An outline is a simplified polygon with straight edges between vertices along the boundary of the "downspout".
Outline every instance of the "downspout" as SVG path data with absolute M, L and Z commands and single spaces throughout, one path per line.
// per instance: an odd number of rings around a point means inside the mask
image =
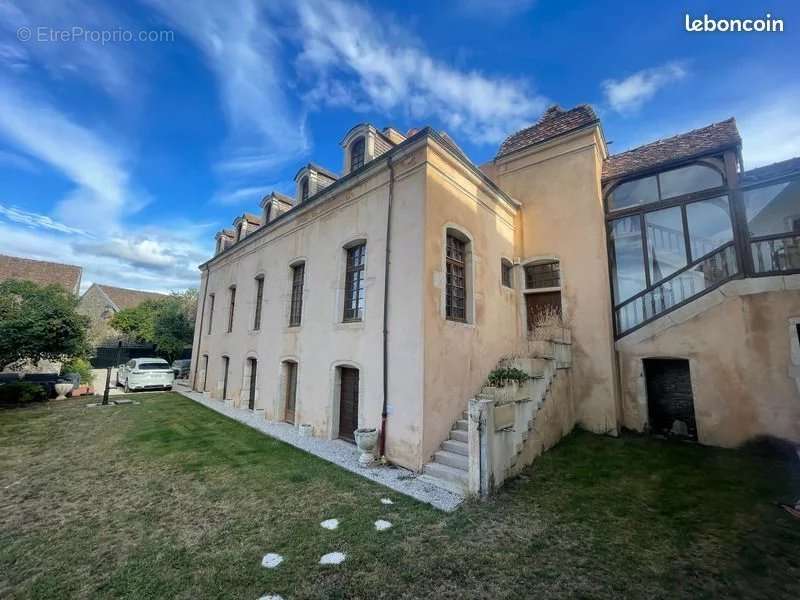
M 201 343 L 202 339 L 205 311 L 205 305 L 208 280 L 210 274 L 208 270 L 205 270 L 206 275 L 203 287 L 202 294 L 203 294 L 202 298 L 198 338 L 197 347 L 197 353 L 196 357 L 193 348 L 193 354 L 195 365 L 192 384 L 192 390 L 196 391 L 196 385 L 197 373 L 199 365 Z
M 386 236 L 386 242 L 384 276 L 383 319 L 383 375 L 382 379 L 383 391 L 380 437 L 380 456 L 385 458 L 388 397 L 388 321 L 389 287 L 390 247 L 392 210 L 394 186 L 394 167 L 391 156 L 387 156 L 387 163 L 389 173 Z

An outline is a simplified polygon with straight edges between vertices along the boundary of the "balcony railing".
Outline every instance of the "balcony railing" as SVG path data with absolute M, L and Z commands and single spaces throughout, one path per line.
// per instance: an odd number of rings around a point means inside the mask
M 784 237 L 777 237 L 752 241 L 750 246 L 752 254 L 754 272 L 760 274 L 795 270 L 800 269 L 800 234 L 791 234 Z
M 639 293 L 628 300 L 616 309 L 615 315 L 618 337 L 661 314 L 690 301 L 736 276 L 739 272 L 734 244 L 730 242 L 669 276 L 652 288 Z

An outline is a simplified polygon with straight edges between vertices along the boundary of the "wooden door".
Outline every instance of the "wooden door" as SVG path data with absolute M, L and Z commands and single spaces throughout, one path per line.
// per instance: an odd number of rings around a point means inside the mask
M 341 382 L 340 389 L 339 432 L 339 438 L 349 441 L 354 442 L 354 432 L 358 427 L 358 405 L 359 383 L 359 371 L 356 369 L 342 367 L 340 370 L 340 378 Z
M 254 410 L 255 406 L 256 382 L 257 374 L 257 359 L 249 359 L 249 366 L 250 370 L 249 375 L 249 392 L 248 407 L 250 410 Z
M 532 331 L 536 326 L 540 325 L 543 319 L 549 314 L 554 314 L 561 315 L 561 291 L 554 291 L 552 292 L 530 293 L 525 295 L 526 301 L 527 313 L 528 331 Z
M 297 381 L 297 364 L 293 362 L 286 362 L 286 380 L 285 389 L 286 393 L 285 402 L 285 421 L 292 424 L 295 423 L 296 397 Z
M 223 391 L 222 396 L 223 400 L 227 399 L 228 380 L 229 366 L 229 357 L 223 357 Z
M 689 365 L 689 360 L 669 359 L 645 359 L 644 364 L 648 403 L 648 410 L 651 430 L 656 433 L 693 439 L 697 439 L 697 434 Z

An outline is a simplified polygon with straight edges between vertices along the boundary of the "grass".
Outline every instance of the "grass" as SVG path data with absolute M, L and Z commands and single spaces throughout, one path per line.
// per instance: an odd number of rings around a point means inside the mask
M 449 515 L 388 490 L 227 419 L 176 394 L 136 395 L 139 405 L 88 409 L 78 400 L 27 409 L 0 411 L 0 598 L 257 598 L 269 592 L 289 598 L 620 598 L 800 598 L 800 524 L 773 504 L 800 496 L 800 475 L 795 465 L 758 455 L 630 436 L 615 439 L 578 432 L 568 437 L 489 502 L 472 502 Z M 319 556 L 333 550 L 348 554 L 343 566 L 318 566 Z M 261 568 L 260 559 L 267 551 L 283 554 L 285 562 L 275 570 Z M 393 528 L 378 534 L 372 527 L 378 517 L 392 521 Z M 339 529 L 331 532 L 318 526 L 326 518 L 340 519 Z M 385 495 L 395 499 L 391 507 L 378 502 Z

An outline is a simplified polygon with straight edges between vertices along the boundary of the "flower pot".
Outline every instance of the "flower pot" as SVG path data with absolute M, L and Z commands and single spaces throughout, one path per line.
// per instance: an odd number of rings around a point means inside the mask
M 374 462 L 374 450 L 378 440 L 378 431 L 374 428 L 360 428 L 355 430 L 354 435 L 357 447 L 361 452 L 359 459 L 359 464 L 363 467 L 371 466 Z
M 60 382 L 55 384 L 55 390 L 57 394 L 56 400 L 66 400 L 66 394 L 70 392 L 73 388 L 73 384 L 65 382 Z
M 313 437 L 313 426 L 310 424 L 299 424 L 299 433 L 300 437 Z

